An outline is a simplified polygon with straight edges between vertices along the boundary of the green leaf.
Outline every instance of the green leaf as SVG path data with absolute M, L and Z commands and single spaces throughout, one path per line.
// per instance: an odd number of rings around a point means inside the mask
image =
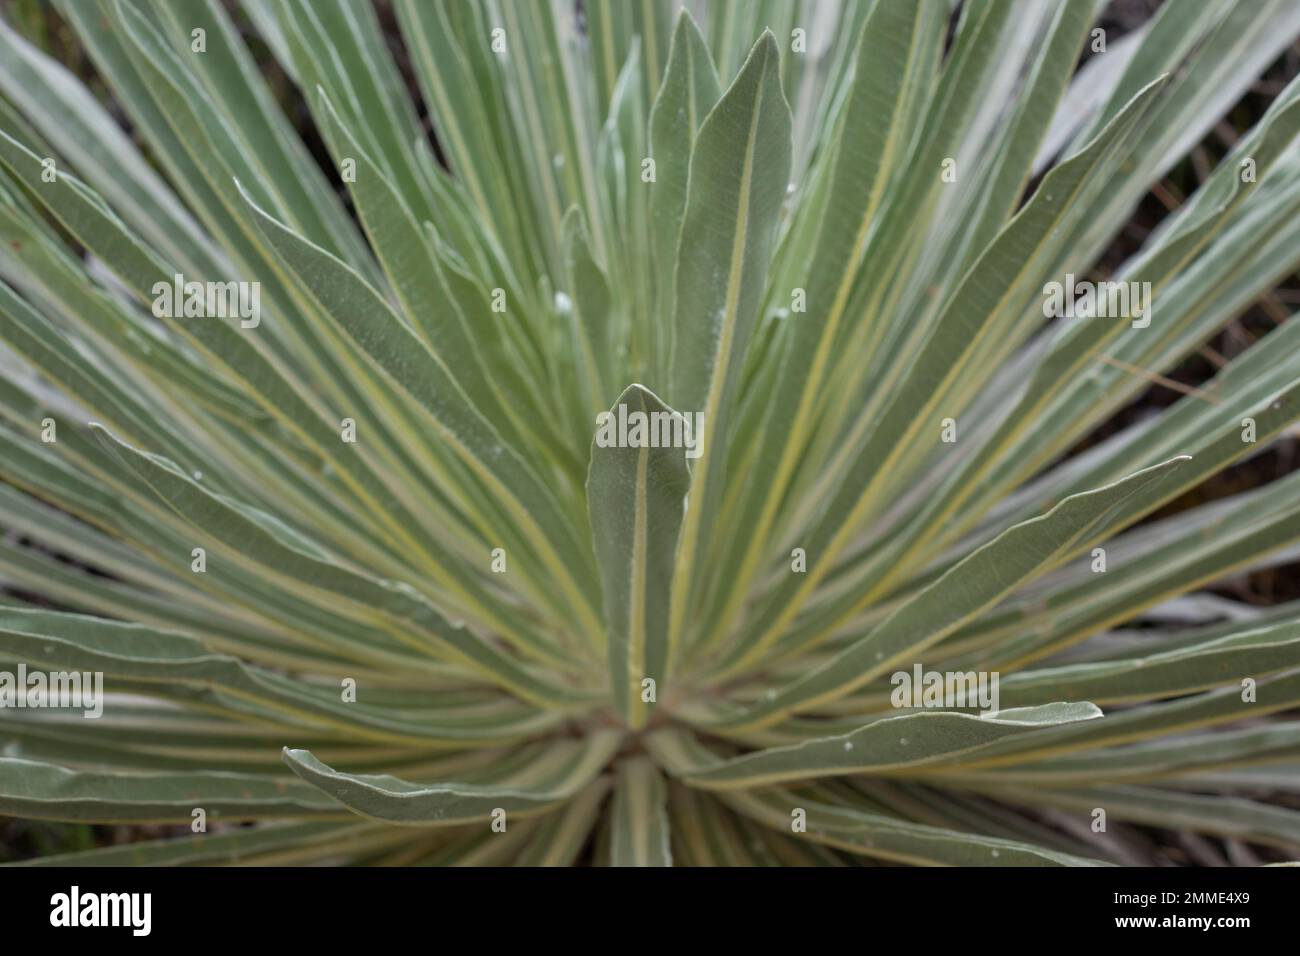
M 1237 766 L 1270 763 L 1295 757 L 1300 747 L 1300 726 L 1295 722 L 1282 722 L 1273 725 L 1163 739 L 1075 753 L 1057 758 L 1028 762 L 1013 767 L 981 772 L 979 780 L 1053 786 L 1074 784 L 1088 786 L 1104 783 L 1155 780 L 1161 783 L 1177 783 L 1190 774 L 1227 770 Z
M 743 68 L 701 126 L 691 157 L 688 196 L 678 247 L 671 404 L 685 414 L 703 414 L 702 427 L 696 438 L 703 452 L 694 469 L 692 501 L 683 529 L 673 581 L 669 638 L 670 655 L 681 639 L 705 513 L 712 511 L 710 502 L 719 492 L 730 418 L 748 345 L 753 330 L 790 167 L 791 118 L 780 84 L 778 47 L 769 31 L 755 45 Z
M 667 807 L 667 786 L 661 774 L 651 761 L 641 757 L 621 761 L 618 766 L 611 813 L 610 864 L 614 866 L 672 866 Z
M 865 812 L 832 803 L 810 800 L 801 795 L 778 790 L 758 793 L 726 793 L 723 798 L 739 812 L 772 827 L 790 828 L 793 810 L 803 809 L 807 820 L 807 839 L 865 856 L 918 865 L 995 866 L 1088 866 L 1107 865 L 1098 860 L 1055 851 L 1021 841 L 1015 841 L 920 824 L 882 814 Z
M 556 741 L 543 747 L 517 782 L 508 777 L 497 784 L 417 784 L 386 775 L 348 774 L 330 768 L 305 751 L 285 749 L 284 758 L 289 767 L 304 780 L 364 816 L 406 826 L 447 826 L 490 819 L 496 810 L 504 810 L 507 815 L 514 813 L 525 815 L 549 809 L 589 785 L 619 746 L 621 735 L 610 731 L 598 731 L 581 740 Z
M 585 387 L 585 401 L 582 408 L 584 427 L 602 407 L 610 386 L 608 382 L 613 363 L 615 333 L 612 296 L 606 276 L 594 257 L 582 214 L 574 207 L 566 216 L 564 224 L 564 255 L 571 298 L 572 332 L 578 358 L 578 368 Z
M 1258 680 L 1255 699 L 1246 700 L 1241 685 L 1111 713 L 1103 719 L 1083 724 L 1047 728 L 1032 738 L 1010 739 L 993 744 L 984 752 L 970 759 L 960 759 L 957 764 L 966 770 L 1007 766 L 1120 743 L 1154 738 L 1180 731 L 1202 728 L 1260 717 L 1296 706 L 1300 699 L 1300 674 L 1294 670 Z
M 1004 710 L 984 716 L 950 712 L 917 712 L 876 720 L 850 733 L 807 740 L 797 745 L 750 752 L 727 760 L 701 766 L 677 766 L 675 773 L 691 786 L 722 790 L 760 787 L 784 782 L 858 773 L 905 773 L 916 768 L 943 764 L 959 755 L 977 751 L 1005 737 L 1032 732 L 1038 728 L 1100 717 L 1102 712 L 1090 703 L 1059 703 L 1035 707 Z M 660 745 L 680 754 L 680 746 L 667 741 Z
M 604 446 L 601 440 L 606 428 L 601 426 L 593 443 L 587 489 L 594 547 L 601 574 L 606 619 L 609 627 L 608 660 L 614 706 L 631 728 L 642 727 L 655 707 L 645 701 L 646 680 L 652 680 L 654 695 L 662 691 L 667 648 L 667 603 L 675 550 L 690 478 L 685 449 L 679 439 L 674 445 L 673 433 L 684 439 L 690 425 L 647 390 L 634 384 L 625 390 L 608 414 L 609 431 L 622 427 L 625 415 L 629 425 L 629 442 L 637 440 L 636 422 L 641 421 L 640 447 Z
M 341 816 L 347 813 L 333 799 L 292 778 L 236 773 L 192 771 L 179 772 L 127 773 L 76 769 L 23 759 L 0 758 L 0 812 L 24 818 L 107 823 L 144 822 L 192 822 L 192 811 L 201 807 L 211 820 L 237 821 L 280 817 Z
M 671 354 L 673 293 L 679 236 L 687 200 L 690 161 L 700 126 L 721 95 L 721 87 L 705 41 L 688 10 L 682 7 L 674 30 L 663 83 L 657 92 L 651 112 L 649 133 L 651 152 L 656 164 L 656 180 L 650 203 L 658 303 L 657 315 L 669 334 L 665 353 L 657 357 L 657 368 L 664 368 Z
M 1263 628 L 1248 627 L 1244 632 L 1172 651 L 1112 661 L 1045 667 L 1010 675 L 1000 684 L 1001 699 L 1009 706 L 1024 706 L 1052 699 L 1084 699 L 1105 703 L 1155 699 L 1202 690 L 1226 683 L 1238 684 L 1242 675 L 1262 675 L 1300 665 L 1300 621 Z

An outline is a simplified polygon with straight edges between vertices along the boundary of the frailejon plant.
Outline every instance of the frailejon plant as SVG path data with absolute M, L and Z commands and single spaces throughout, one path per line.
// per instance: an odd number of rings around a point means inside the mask
M 55 5 L 107 90 L 101 97 L 8 26 L 0 30 L 0 352 L 1 698 L 0 814 L 39 821 L 179 823 L 176 836 L 44 858 L 67 863 L 306 862 L 716 864 L 1077 864 L 1145 862 L 1160 841 L 1207 833 L 1195 852 L 1265 862 L 1300 852 L 1300 762 L 1300 611 L 1189 593 L 1233 573 L 1287 561 L 1300 538 L 1300 474 L 1143 521 L 1211 476 L 1266 449 L 1300 418 L 1300 321 L 1284 321 L 1175 403 L 1080 444 L 1300 264 L 1300 82 L 1293 82 L 1117 270 L 1094 268 L 1153 184 L 1200 142 L 1300 32 L 1295 0 L 1170 0 L 1140 30 L 1108 38 L 1092 2 L 720 2 L 707 4 L 400 0 L 379 10 L 360 0 L 72 0 Z M 102 675 L 102 715 L 84 696 Z

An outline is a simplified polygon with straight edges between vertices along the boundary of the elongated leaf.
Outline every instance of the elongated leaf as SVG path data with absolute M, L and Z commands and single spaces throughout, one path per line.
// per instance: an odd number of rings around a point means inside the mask
M 1296 706 L 1300 699 L 1300 672 L 1292 670 L 1279 675 L 1261 678 L 1254 689 L 1256 695 L 1249 699 L 1240 685 L 1114 713 L 1085 725 L 1066 725 L 1045 729 L 1033 739 L 1009 739 L 990 745 L 988 750 L 973 758 L 958 760 L 966 769 L 1005 766 L 1187 730 L 1225 724 L 1278 712 Z
M 428 785 L 411 783 L 386 775 L 355 775 L 333 770 L 307 752 L 285 749 L 285 763 L 304 780 L 364 816 L 407 826 L 443 826 L 488 820 L 495 810 L 524 814 L 542 811 L 569 797 L 590 783 L 617 749 L 620 735 L 612 732 L 596 732 L 583 741 L 557 742 L 548 747 L 544 760 L 546 771 L 540 778 L 518 785 L 507 780 L 499 785 L 445 784 Z
M 647 680 L 652 701 L 663 683 L 667 648 L 667 603 L 674 555 L 690 478 L 683 442 L 690 424 L 641 386 L 629 386 L 609 413 L 611 422 L 631 421 L 633 430 L 640 421 L 640 447 L 604 447 L 600 428 L 593 444 L 587 489 L 593 540 L 603 586 L 605 613 L 609 628 L 609 673 L 615 707 L 631 727 L 641 727 L 655 708 L 647 699 Z M 636 432 L 629 430 L 629 441 L 636 440 Z
M 123 773 L 75 769 L 23 759 L 0 758 L 0 812 L 34 819 L 75 820 L 106 823 L 129 822 L 191 822 L 194 809 L 202 808 L 211 819 L 237 820 L 346 814 L 342 807 L 331 798 L 291 778 L 220 772 Z
M 607 278 L 594 258 L 589 238 L 580 212 L 575 207 L 566 215 L 564 243 L 565 262 L 571 297 L 573 336 L 579 358 L 578 366 L 586 391 L 582 410 L 585 416 L 593 415 L 600 410 L 610 387 L 607 383 L 613 364 L 614 320 L 612 298 Z
M 725 461 L 730 416 L 767 269 L 776 224 L 789 176 L 791 121 L 780 83 L 779 52 L 770 31 L 757 42 L 742 70 L 701 126 L 692 154 L 687 199 L 677 256 L 674 348 L 669 402 L 684 414 L 704 415 L 698 437 L 704 452 L 694 468 L 692 501 L 683 530 L 673 582 L 670 624 L 670 656 L 682 633 L 703 521 L 722 479 L 717 473 Z
M 1300 665 L 1300 622 L 1291 622 L 1263 629 L 1249 628 L 1243 633 L 1164 653 L 1113 661 L 1042 668 L 1011 675 L 1001 686 L 1002 699 L 1010 706 L 1024 706 L 1043 701 L 1047 697 L 1113 702 L 1150 699 L 1200 690 L 1223 683 L 1239 683 L 1242 676 L 1260 675 Z
M 672 864 L 667 807 L 667 786 L 653 763 L 644 758 L 635 758 L 619 763 L 611 815 L 610 862 L 612 866 L 668 866 Z
M 1294 721 L 1276 725 L 1195 735 L 1082 752 L 981 773 L 980 780 L 1062 786 L 1151 780 L 1176 783 L 1188 774 L 1200 774 L 1211 770 L 1222 771 L 1237 765 L 1282 762 L 1295 758 L 1300 747 L 1300 726 Z
M 676 770 L 689 785 L 713 789 L 745 789 L 796 780 L 857 773 L 901 772 L 936 764 L 940 765 L 958 755 L 978 750 L 1005 737 L 1029 732 L 1042 727 L 1100 717 L 1102 712 L 1090 703 L 1076 703 L 1006 710 L 984 716 L 948 712 L 914 713 L 877 720 L 851 733 L 810 740 L 794 746 L 753 752 L 711 765 Z
M 671 333 L 674 282 L 679 237 L 687 199 L 690 161 L 699 128 L 721 95 L 721 87 L 704 39 L 687 9 L 683 6 L 674 29 L 663 85 L 658 89 L 650 115 L 650 147 L 656 166 L 656 181 L 650 205 L 660 319 Z M 659 362 L 666 363 L 673 344 L 668 336 L 668 352 L 658 357 Z
M 776 791 L 771 794 L 727 793 L 724 799 L 741 812 L 769 826 L 789 828 L 792 811 L 801 809 L 806 813 L 809 839 L 853 853 L 911 864 L 974 866 L 1007 865 L 1018 866 L 1087 866 L 1106 865 L 1099 860 L 1053 851 L 1031 844 L 913 823 L 902 819 L 845 808 L 834 804 L 810 801 L 805 797 L 784 791 Z

